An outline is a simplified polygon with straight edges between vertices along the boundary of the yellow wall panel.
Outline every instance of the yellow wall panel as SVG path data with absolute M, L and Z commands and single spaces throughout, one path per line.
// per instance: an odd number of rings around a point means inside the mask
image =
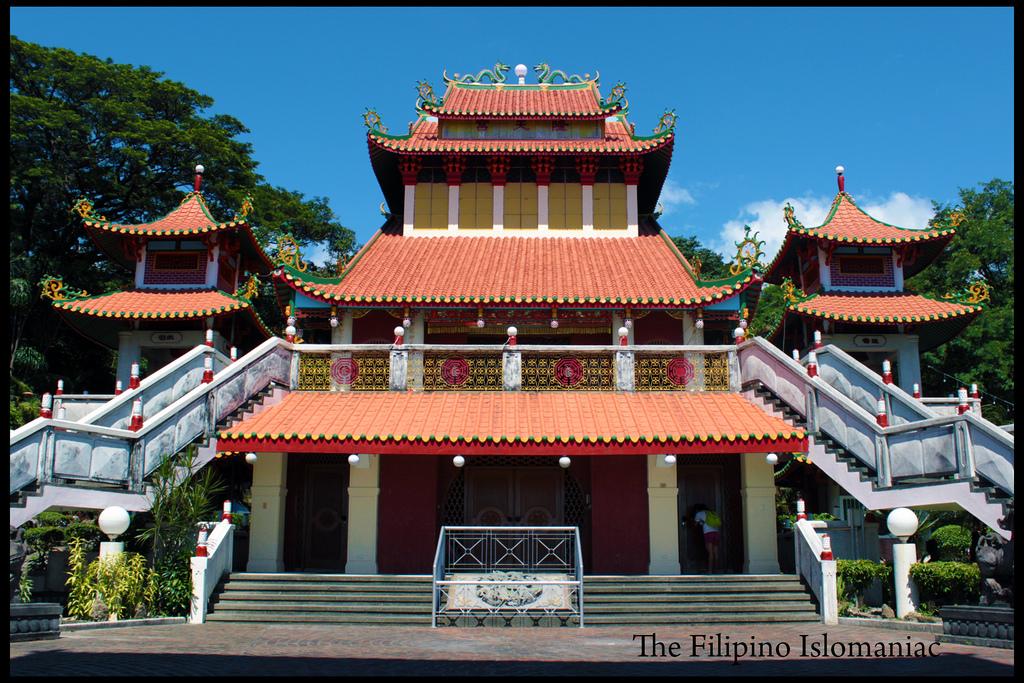
M 535 183 L 516 183 L 506 183 L 504 201 L 504 219 L 503 224 L 505 229 L 536 229 L 538 224 L 537 213 L 537 187 Z
M 447 229 L 447 215 L 448 191 L 446 183 L 417 183 L 415 195 L 414 229 Z

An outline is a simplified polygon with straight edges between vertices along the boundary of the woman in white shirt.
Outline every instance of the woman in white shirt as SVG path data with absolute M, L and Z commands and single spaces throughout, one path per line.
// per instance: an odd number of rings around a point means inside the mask
M 710 510 L 703 502 L 694 507 L 695 513 L 694 522 L 702 527 L 704 543 L 708 556 L 708 574 L 715 574 L 718 562 L 718 550 L 721 524 L 718 514 Z

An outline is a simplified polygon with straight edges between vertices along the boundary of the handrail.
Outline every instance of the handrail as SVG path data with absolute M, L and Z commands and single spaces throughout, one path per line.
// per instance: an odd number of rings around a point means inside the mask
M 204 624 L 208 612 L 209 600 L 223 575 L 231 571 L 233 560 L 234 525 L 229 520 L 221 520 L 213 529 L 206 543 L 207 553 L 206 557 L 194 556 L 190 558 L 193 591 L 190 606 L 189 624 Z
M 294 351 L 310 353 L 406 350 L 413 351 L 466 352 L 498 352 L 511 350 L 558 353 L 636 351 L 666 353 L 692 352 L 697 353 L 724 353 L 736 350 L 734 345 L 541 345 L 519 343 L 513 347 L 503 344 L 432 344 L 404 343 L 400 346 L 389 344 L 308 344 L 289 344 Z
M 794 526 L 794 542 L 795 566 L 798 577 L 803 578 L 817 599 L 821 610 L 822 621 L 827 625 L 834 625 L 838 623 L 838 603 L 836 573 L 836 560 L 822 559 L 823 544 L 815 529 L 827 528 L 827 522 L 814 520 L 798 520 Z

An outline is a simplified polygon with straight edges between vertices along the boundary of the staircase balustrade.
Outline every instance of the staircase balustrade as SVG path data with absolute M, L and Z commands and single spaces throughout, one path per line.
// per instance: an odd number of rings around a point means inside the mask
M 189 623 L 200 624 L 205 622 L 208 611 L 210 598 L 224 575 L 230 573 L 233 561 L 234 526 L 230 521 L 222 520 L 213 527 L 206 543 L 207 555 L 190 557 L 193 592 L 190 607 Z
M 815 530 L 828 527 L 825 521 L 798 520 L 794 525 L 794 547 L 796 572 L 806 583 L 818 601 L 822 622 L 828 625 L 838 624 L 838 608 L 836 559 L 822 559 L 823 545 L 821 538 Z

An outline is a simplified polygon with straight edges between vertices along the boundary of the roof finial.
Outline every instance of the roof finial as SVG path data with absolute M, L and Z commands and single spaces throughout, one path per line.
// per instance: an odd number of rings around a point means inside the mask
M 844 178 L 843 174 L 845 169 L 841 164 L 835 168 L 837 174 L 837 178 L 839 193 L 845 193 L 845 185 Z
M 199 192 L 200 190 L 202 179 L 202 175 L 205 169 L 201 164 L 195 166 L 194 192 Z
M 514 72 L 518 79 L 518 84 L 525 84 L 525 77 L 528 71 L 528 67 L 524 64 L 519 63 L 514 68 Z

